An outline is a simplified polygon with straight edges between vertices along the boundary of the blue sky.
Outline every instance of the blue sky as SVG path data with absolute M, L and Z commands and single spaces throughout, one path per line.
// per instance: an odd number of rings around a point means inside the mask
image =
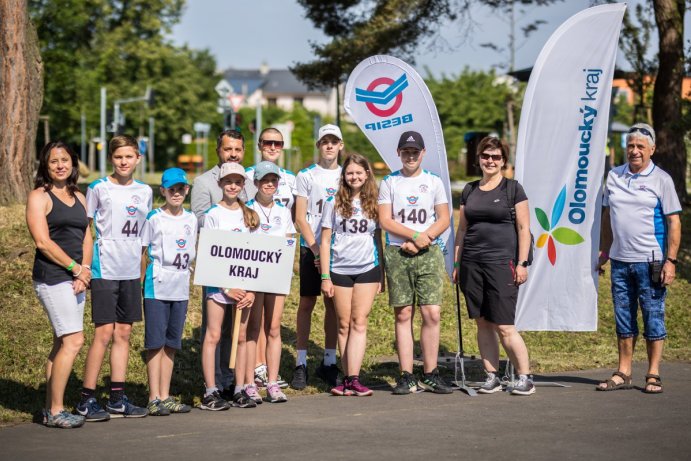
M 240 1 L 214 0 L 188 0 L 181 23 L 174 28 L 172 38 L 177 45 L 186 43 L 193 48 L 208 48 L 216 57 L 219 68 L 256 68 L 264 61 L 272 68 L 285 68 L 294 63 L 312 59 L 309 41 L 324 42 L 328 39 L 303 16 L 303 9 L 294 0 L 262 0 Z M 427 65 L 434 75 L 459 73 L 466 65 L 472 69 L 488 69 L 499 63 L 508 61 L 508 56 L 498 54 L 479 45 L 486 42 L 508 43 L 508 23 L 485 7 L 473 7 L 470 11 L 474 26 L 457 22 L 442 27 L 440 46 L 430 50 L 429 43 L 422 44 L 417 53 L 415 68 L 421 71 Z M 536 19 L 547 20 L 516 53 L 516 69 L 532 66 L 542 47 L 554 30 L 569 17 L 577 12 L 590 6 L 591 0 L 567 0 L 548 7 L 526 7 L 517 28 Z M 620 52 L 617 61 L 618 66 L 628 68 Z M 691 35 L 687 12 L 686 19 L 686 39 Z

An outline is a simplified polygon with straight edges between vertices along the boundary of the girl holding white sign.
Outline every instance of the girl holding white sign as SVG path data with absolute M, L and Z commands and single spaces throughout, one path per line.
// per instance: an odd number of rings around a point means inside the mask
M 202 366 L 206 389 L 201 405 L 202 409 L 215 411 L 228 409 L 231 405 L 221 397 L 215 382 L 215 351 L 220 338 L 222 323 L 225 309 L 233 304 L 242 311 L 236 321 L 240 321 L 239 335 L 236 356 L 235 377 L 236 383 L 231 406 L 243 408 L 256 407 L 256 403 L 244 390 L 245 386 L 253 382 L 254 363 L 248 364 L 247 357 L 246 332 L 251 308 L 255 297 L 254 293 L 237 288 L 225 289 L 214 287 L 206 287 L 207 317 L 207 328 L 202 350 Z M 247 207 L 238 197 L 243 190 L 247 176 L 243 167 L 236 163 L 226 163 L 221 166 L 219 177 L 219 185 L 224 193 L 221 201 L 205 212 L 204 227 L 212 229 L 223 229 L 235 232 L 251 232 L 259 226 L 259 217 L 255 211 Z
M 286 402 L 287 398 L 279 386 L 278 379 L 281 351 L 281 319 L 286 296 L 272 293 L 256 293 L 250 317 L 247 335 L 247 346 L 248 364 L 254 364 L 258 351 L 257 344 L 262 330 L 266 339 L 267 388 L 267 400 L 271 403 Z M 261 234 L 282 237 L 293 237 L 296 231 L 292 221 L 290 209 L 284 206 L 282 202 L 274 199 L 279 187 L 280 169 L 276 164 L 269 161 L 262 161 L 253 168 L 254 184 L 257 190 L 255 198 L 247 202 L 247 206 L 257 212 L 260 222 L 259 226 L 254 232 Z M 262 400 L 257 391 L 256 380 L 246 388 L 247 394 L 260 404 Z M 252 371 L 256 376 L 256 370 L 253 366 Z
M 333 298 L 338 321 L 338 344 L 341 355 L 341 363 L 346 374 L 344 381 L 330 390 L 332 394 L 340 396 L 346 395 L 371 396 L 373 391 L 360 383 L 359 374 L 366 347 L 368 318 L 374 298 L 382 285 L 382 272 L 380 263 L 383 259 L 381 248 L 377 201 L 378 191 L 368 160 L 359 154 L 351 154 L 344 162 L 341 172 L 340 187 L 335 197 L 329 197 L 324 206 L 322 218 L 322 237 L 320 249 L 321 273 L 321 290 L 326 298 Z

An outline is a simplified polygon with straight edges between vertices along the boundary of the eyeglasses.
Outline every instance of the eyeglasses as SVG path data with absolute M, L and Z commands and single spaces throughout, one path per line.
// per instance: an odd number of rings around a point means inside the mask
M 262 140 L 261 143 L 262 147 L 273 147 L 282 148 L 284 145 L 284 141 L 272 140 Z
M 655 139 L 651 132 L 647 129 L 642 127 L 632 127 L 628 132 L 628 134 L 631 134 L 635 132 L 639 132 L 646 136 L 650 137 L 651 139 Z
M 504 157 L 500 154 L 493 154 L 481 153 L 479 157 L 483 160 L 490 160 L 490 159 L 496 162 L 501 161 Z

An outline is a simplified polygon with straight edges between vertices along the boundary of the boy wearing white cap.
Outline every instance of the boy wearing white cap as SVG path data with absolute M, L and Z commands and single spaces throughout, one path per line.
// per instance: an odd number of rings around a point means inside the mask
M 339 155 L 344 146 L 341 129 L 334 125 L 328 124 L 320 127 L 316 144 L 319 151 L 319 162 L 299 171 L 297 176 L 296 223 L 301 233 L 300 264 L 300 301 L 297 317 L 297 362 L 291 386 L 297 390 L 306 387 L 308 377 L 306 357 L 311 325 L 311 315 L 321 291 L 321 285 L 319 265 L 319 250 L 321 231 L 321 220 L 324 204 L 328 198 L 335 195 L 338 187 L 341 168 L 338 164 Z M 324 322 L 325 338 L 325 349 L 324 358 L 317 370 L 317 375 L 331 387 L 336 387 L 339 373 L 336 363 L 337 329 L 337 320 L 332 299 L 324 298 L 325 310 Z

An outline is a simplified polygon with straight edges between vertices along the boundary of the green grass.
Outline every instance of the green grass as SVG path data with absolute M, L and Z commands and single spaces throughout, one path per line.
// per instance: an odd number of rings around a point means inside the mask
M 0 425 L 28 421 L 42 405 L 45 388 L 43 367 L 52 342 L 50 325 L 32 289 L 31 280 L 34 247 L 26 228 L 23 206 L 0 207 L 0 256 L 3 262 L 0 269 Z M 602 277 L 600 287 L 599 324 L 598 331 L 589 333 L 539 332 L 524 332 L 534 372 L 558 371 L 612 366 L 617 360 L 609 280 Z M 684 234 L 677 280 L 669 292 L 667 300 L 667 322 L 669 337 L 665 347 L 665 360 L 691 360 L 691 317 L 688 312 L 691 295 L 691 211 L 683 215 Z M 395 356 L 393 311 L 387 306 L 387 295 L 378 295 L 370 315 L 368 345 L 364 367 L 367 383 L 392 382 L 397 369 L 389 358 Z M 187 403 L 198 403 L 203 384 L 199 357 L 200 294 L 200 289 L 194 286 L 183 341 L 183 350 L 177 355 L 172 390 Z M 147 397 L 145 364 L 143 360 L 143 323 L 134 325 L 128 375 L 128 394 L 135 403 L 143 404 Z M 287 300 L 283 323 L 283 352 L 281 370 L 283 376 L 290 379 L 295 357 L 295 330 L 298 296 L 297 277 L 293 277 L 293 293 Z M 452 288 L 447 282 L 442 317 L 441 350 L 449 352 L 457 350 L 455 303 Z M 320 359 L 323 345 L 323 309 L 321 301 L 315 310 L 309 355 Z M 66 393 L 66 400 L 68 404 L 77 398 L 83 372 L 87 347 L 78 356 Z M 478 354 L 474 325 L 469 320 L 462 304 L 462 315 L 464 342 L 467 355 Z M 87 345 L 93 337 L 89 305 L 86 306 L 85 331 Z M 99 390 L 108 382 L 109 367 L 107 356 L 99 379 Z M 638 347 L 635 360 L 645 360 L 644 347 Z M 309 386 L 305 393 L 316 393 L 326 389 Z

